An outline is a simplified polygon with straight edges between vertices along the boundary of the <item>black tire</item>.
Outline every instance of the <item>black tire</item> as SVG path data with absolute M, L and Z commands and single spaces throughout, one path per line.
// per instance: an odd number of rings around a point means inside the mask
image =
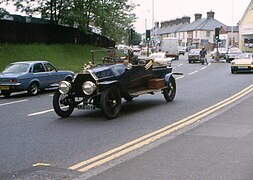
M 124 99 L 128 102 L 133 100 L 133 97 L 128 94 L 129 95 L 124 96 Z
M 169 102 L 174 100 L 176 93 L 176 84 L 175 80 L 173 76 L 170 77 L 170 82 L 168 84 L 168 88 L 164 89 L 163 92 L 163 93 L 165 100 Z
M 117 117 L 121 109 L 121 96 L 119 88 L 115 87 L 111 87 L 109 88 L 108 88 L 102 92 L 100 100 L 100 107 L 104 115 L 107 119 L 112 119 Z
M 28 88 L 27 90 L 29 95 L 33 96 L 38 94 L 39 90 L 39 88 L 38 83 L 31 83 Z
M 57 90 L 56 90 L 53 97 L 53 107 L 57 115 L 63 118 L 65 117 L 69 117 L 72 113 L 74 109 L 74 107 L 73 106 L 64 104 L 64 101 L 63 100 L 68 97 L 68 95 L 64 95 L 62 94 Z
M 1 93 L 3 96 L 7 98 L 10 97 L 11 93 L 11 92 L 6 90 L 2 90 Z

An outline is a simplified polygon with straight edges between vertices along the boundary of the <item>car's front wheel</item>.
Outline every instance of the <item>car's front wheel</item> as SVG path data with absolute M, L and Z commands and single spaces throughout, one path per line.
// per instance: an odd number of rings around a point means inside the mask
M 112 119 L 118 116 L 119 113 L 121 109 L 121 96 L 119 88 L 115 87 L 112 87 L 108 88 L 102 92 L 100 100 L 100 107 L 104 115 L 107 119 Z
M 174 77 L 171 76 L 170 78 L 170 82 L 168 83 L 168 87 L 165 89 L 163 91 L 164 98 L 169 102 L 174 100 L 176 93 L 176 83 Z
M 65 117 L 69 117 L 72 113 L 74 109 L 74 107 L 70 105 L 68 104 L 70 103 L 68 103 L 70 99 L 66 93 L 66 95 L 62 94 L 57 90 L 56 90 L 53 97 L 53 107 L 57 115 L 63 118 Z
M 31 83 L 28 88 L 28 90 L 27 90 L 29 95 L 33 96 L 38 94 L 39 88 L 37 83 Z
M 1 94 L 5 97 L 7 98 L 10 97 L 11 93 L 10 91 L 5 90 L 1 90 Z

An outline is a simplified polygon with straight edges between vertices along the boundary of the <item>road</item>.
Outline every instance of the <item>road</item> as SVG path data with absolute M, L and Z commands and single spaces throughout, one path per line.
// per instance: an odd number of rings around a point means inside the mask
M 233 142 L 237 143 L 238 139 L 252 136 L 253 123 L 249 122 L 249 108 L 252 103 L 252 74 L 230 74 L 230 63 L 211 63 L 207 66 L 197 63 L 189 64 L 186 56 L 180 56 L 179 61 L 173 61 L 173 72 L 182 72 L 184 76 L 177 76 L 177 95 L 173 102 L 167 103 L 160 93 L 141 96 L 128 103 L 124 101 L 121 113 L 118 118 L 111 120 L 105 120 L 102 113 L 98 110 L 89 111 L 75 110 L 71 117 L 64 119 L 59 118 L 52 109 L 52 90 L 34 97 L 30 97 L 25 94 L 18 94 L 8 98 L 0 97 L 0 112 L 1 116 L 0 143 L 1 150 L 0 175 L 3 179 L 13 179 L 17 178 L 26 179 L 83 179 L 91 177 L 93 179 L 168 179 L 204 179 L 242 179 L 239 177 L 253 177 L 251 172 L 252 168 L 252 155 L 244 147 L 252 150 L 253 148 L 246 145 L 253 141 L 249 138 L 244 140 L 240 147 L 233 144 Z M 236 173 L 236 168 L 242 161 L 241 172 Z M 240 157 L 235 158 L 233 153 L 241 150 Z M 235 124 L 228 126 L 230 120 Z M 242 123 L 238 130 L 236 125 L 240 125 L 240 119 Z M 225 130 L 232 130 L 226 135 Z M 215 136 L 211 133 L 221 133 Z M 217 143 L 217 137 L 222 137 Z M 234 172 L 229 174 L 229 168 Z M 215 124 L 219 124 L 217 130 Z

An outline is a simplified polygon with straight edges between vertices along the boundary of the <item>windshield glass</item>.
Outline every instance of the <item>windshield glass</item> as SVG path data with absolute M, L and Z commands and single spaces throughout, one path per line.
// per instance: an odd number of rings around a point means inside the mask
M 21 73 L 28 72 L 29 65 L 27 64 L 11 64 L 7 66 L 3 72 L 4 73 Z
M 199 49 L 191 49 L 189 53 L 192 54 L 199 54 L 201 50 Z

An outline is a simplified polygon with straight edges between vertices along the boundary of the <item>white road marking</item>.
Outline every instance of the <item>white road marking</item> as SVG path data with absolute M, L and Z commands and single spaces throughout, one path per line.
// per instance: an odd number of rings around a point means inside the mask
M 176 65 L 179 67 L 183 65 L 184 64 L 178 64 L 180 65 Z
M 188 74 L 189 75 L 195 74 L 195 73 L 199 72 L 199 70 L 195 70 L 197 71 L 194 71 Z
M 15 101 L 6 103 L 0 104 L 0 108 L 2 106 L 6 106 L 7 105 L 20 103 L 28 101 L 28 99 L 23 99 L 25 100 Z
M 199 70 L 203 70 L 207 68 L 207 66 L 204 67 Z
M 176 80 L 180 79 L 186 76 L 179 76 L 181 77 L 177 77 Z
M 48 110 L 47 110 L 39 112 L 28 114 L 28 116 L 34 116 L 43 114 L 54 111 L 54 109 L 50 109 Z

